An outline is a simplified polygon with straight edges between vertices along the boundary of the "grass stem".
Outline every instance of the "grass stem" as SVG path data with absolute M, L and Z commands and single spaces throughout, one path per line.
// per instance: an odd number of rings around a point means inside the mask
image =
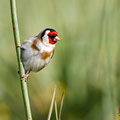
M 19 71 L 20 79 L 25 75 L 25 71 L 21 60 L 21 52 L 19 47 L 16 47 L 21 45 L 20 42 L 20 38 L 18 24 L 17 16 L 16 7 L 16 1 L 14 0 L 10 0 L 10 4 L 11 12 L 12 22 L 14 37 L 15 44 L 17 56 L 18 65 L 19 67 Z M 27 87 L 27 83 L 25 82 L 25 78 L 24 80 L 20 80 L 21 84 L 21 86 L 23 98 L 25 108 L 26 118 L 28 120 L 32 120 L 32 116 L 31 112 L 29 99 Z
M 59 120 L 61 120 L 61 115 L 63 106 L 64 98 L 64 92 L 63 92 L 61 100 L 61 102 L 59 114 Z
M 53 95 L 51 105 L 50 107 L 48 116 L 48 120 L 50 120 L 53 108 L 55 99 L 56 93 L 56 86 L 55 84 Z
M 56 120 L 58 120 L 58 116 L 57 105 L 56 98 L 55 101 L 55 110 Z

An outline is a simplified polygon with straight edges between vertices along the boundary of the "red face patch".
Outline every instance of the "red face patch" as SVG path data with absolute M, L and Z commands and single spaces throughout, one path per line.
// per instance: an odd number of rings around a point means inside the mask
M 56 32 L 49 32 L 48 35 L 50 36 L 54 36 L 54 37 L 58 36 L 58 33 Z
M 56 44 L 57 42 L 58 41 L 54 41 L 54 38 L 59 35 L 58 34 L 57 32 L 49 32 L 48 35 L 49 43 L 52 44 Z
M 49 39 L 49 43 L 52 44 L 56 44 L 57 42 L 58 41 L 53 41 L 50 37 Z

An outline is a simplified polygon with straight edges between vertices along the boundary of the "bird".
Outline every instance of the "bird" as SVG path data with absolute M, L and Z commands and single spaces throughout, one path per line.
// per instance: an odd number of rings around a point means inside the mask
M 51 60 L 53 56 L 56 43 L 62 40 L 58 37 L 58 33 L 54 29 L 50 28 L 47 28 L 45 29 L 36 36 L 34 37 L 29 38 L 29 39 L 24 41 L 21 45 L 22 46 L 16 46 L 19 47 L 21 50 L 21 56 L 22 62 L 25 70 L 25 74 L 21 79 L 23 80 L 24 78 L 26 82 L 31 71 L 33 72 L 37 72 L 41 70 L 48 65 L 48 64 Z

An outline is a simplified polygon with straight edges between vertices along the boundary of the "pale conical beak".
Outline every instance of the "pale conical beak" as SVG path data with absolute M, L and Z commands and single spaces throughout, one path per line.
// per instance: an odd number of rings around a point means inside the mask
M 57 35 L 55 38 L 56 41 L 61 41 L 61 40 Z

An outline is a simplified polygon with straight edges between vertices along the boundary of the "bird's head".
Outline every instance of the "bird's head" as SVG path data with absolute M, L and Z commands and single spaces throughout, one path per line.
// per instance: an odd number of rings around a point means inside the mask
M 55 30 L 50 28 L 47 28 L 41 32 L 41 38 L 44 44 L 49 45 L 54 45 L 58 42 L 56 41 L 61 41 L 61 40 L 58 36 L 58 34 Z

